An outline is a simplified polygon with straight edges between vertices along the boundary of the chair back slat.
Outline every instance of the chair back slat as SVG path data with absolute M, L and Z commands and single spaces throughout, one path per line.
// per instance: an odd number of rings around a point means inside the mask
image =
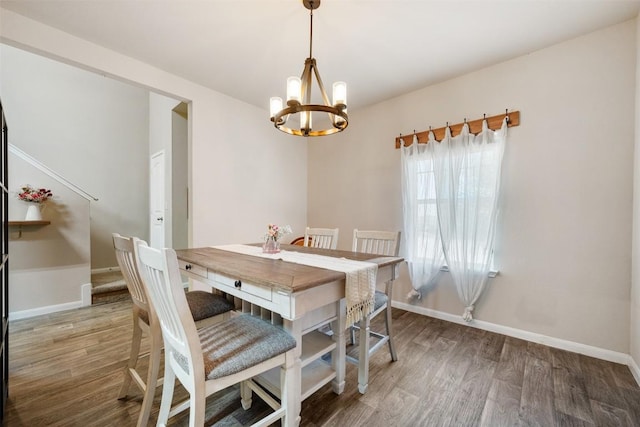
M 153 308 L 152 315 L 156 316 L 161 326 L 165 349 L 165 357 L 170 354 L 176 374 L 188 375 L 189 372 L 203 372 L 203 360 L 194 360 L 195 349 L 200 346 L 197 330 L 187 302 L 179 271 L 176 253 L 173 249 L 166 248 L 159 250 L 148 246 L 145 242 L 135 239 L 135 249 L 139 270 Z
M 361 252 L 387 256 L 398 256 L 400 245 L 401 231 L 388 231 L 362 230 L 354 229 L 352 250 L 355 252 Z
M 133 302 L 135 304 L 142 309 L 148 312 L 148 299 L 136 264 L 134 252 L 133 238 L 122 236 L 117 233 L 113 233 L 112 236 L 117 262 L 122 274 Z
M 304 246 L 325 249 L 336 249 L 337 247 L 339 230 L 338 228 L 333 229 L 325 228 L 313 228 L 307 227 L 305 231 L 304 242 Z

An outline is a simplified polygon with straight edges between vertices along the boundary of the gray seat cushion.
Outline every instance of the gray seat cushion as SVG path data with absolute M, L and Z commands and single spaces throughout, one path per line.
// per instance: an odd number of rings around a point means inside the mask
M 198 321 L 221 314 L 229 311 L 235 309 L 234 305 L 223 296 L 203 291 L 191 291 L 186 293 L 186 299 L 194 321 Z M 149 316 L 147 312 L 141 309 L 139 315 L 142 320 L 149 325 Z
M 224 297 L 220 295 L 209 292 L 201 291 L 191 291 L 186 293 L 186 299 L 194 320 L 197 321 L 218 315 L 234 309 L 233 304 Z
M 378 309 L 387 303 L 388 299 L 387 295 L 383 292 L 379 291 L 375 291 L 375 298 L 374 311 Z
M 296 347 L 296 340 L 281 328 L 273 325 L 261 319 L 247 314 L 243 314 L 232 318 L 226 321 L 198 330 L 198 332 L 202 347 L 206 379 L 214 379 L 237 373 Z

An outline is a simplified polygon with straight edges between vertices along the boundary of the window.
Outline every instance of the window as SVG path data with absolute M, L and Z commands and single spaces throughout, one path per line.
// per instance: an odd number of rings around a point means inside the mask
M 466 124 L 460 135 L 452 138 L 448 131 L 440 144 L 431 138 L 427 144 L 415 144 L 402 148 L 402 178 L 405 245 L 405 258 L 408 263 L 413 286 L 415 290 L 430 283 L 442 267 L 449 267 L 460 296 L 466 306 L 464 318 L 470 321 L 473 304 L 482 291 L 493 265 L 494 240 L 497 222 L 502 160 L 506 138 L 506 119 L 501 130 L 495 132 L 485 128 L 482 133 L 476 136 L 469 134 Z

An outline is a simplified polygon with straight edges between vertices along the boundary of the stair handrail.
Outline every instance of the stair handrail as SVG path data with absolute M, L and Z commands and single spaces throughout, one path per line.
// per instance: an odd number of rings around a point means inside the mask
M 99 199 L 71 182 L 70 181 L 51 169 L 38 160 L 14 145 L 10 143 L 8 144 L 9 152 L 12 153 L 26 161 L 41 171 L 67 187 L 81 196 L 88 200 L 98 201 Z

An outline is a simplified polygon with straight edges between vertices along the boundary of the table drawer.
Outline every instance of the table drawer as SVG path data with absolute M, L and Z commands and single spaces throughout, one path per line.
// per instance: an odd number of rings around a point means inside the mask
M 178 260 L 179 266 L 179 268 L 186 271 L 204 278 L 207 278 L 207 269 L 201 266 L 189 263 L 182 260 Z
M 235 290 L 244 293 L 255 296 L 268 301 L 272 301 L 272 292 L 271 288 L 256 285 L 235 279 L 230 278 L 219 274 L 213 274 L 215 282 L 221 285 Z M 210 279 L 213 277 L 209 277 Z

